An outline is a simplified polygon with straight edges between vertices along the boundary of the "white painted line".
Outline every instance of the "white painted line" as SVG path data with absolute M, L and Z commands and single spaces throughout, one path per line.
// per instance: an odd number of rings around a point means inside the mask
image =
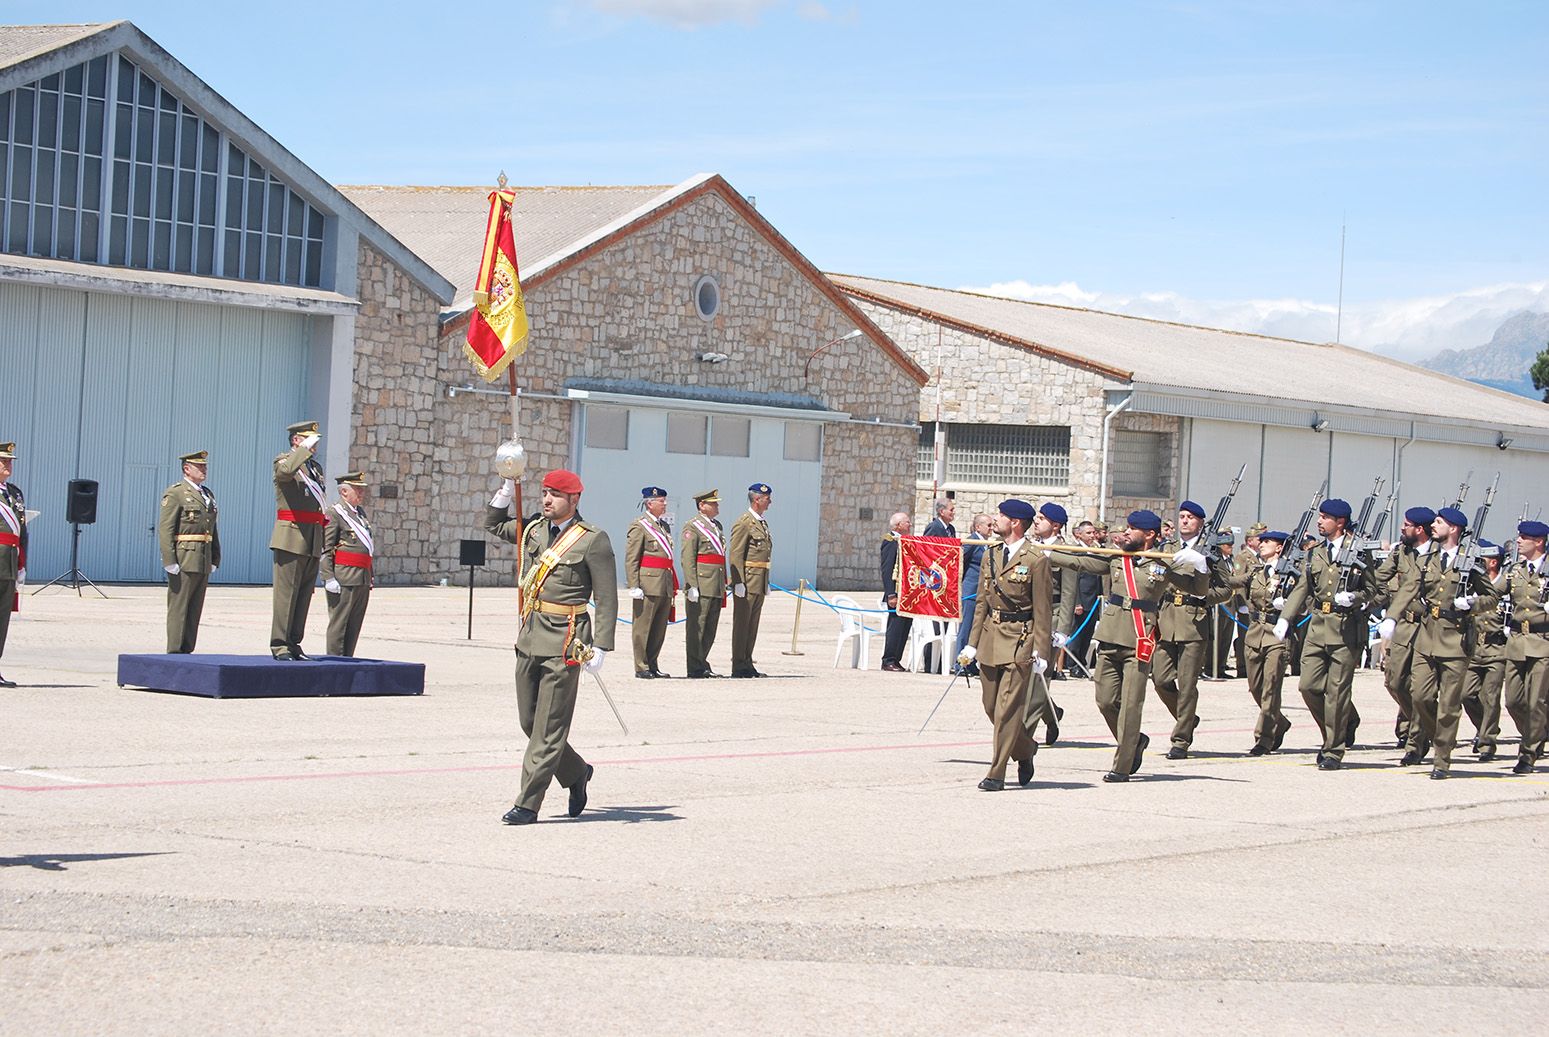
M 80 778 L 47 771 L 23 769 L 0 765 L 0 772 L 5 772 L 28 776 L 54 780 L 76 784 L 94 785 L 101 783 L 95 780 Z

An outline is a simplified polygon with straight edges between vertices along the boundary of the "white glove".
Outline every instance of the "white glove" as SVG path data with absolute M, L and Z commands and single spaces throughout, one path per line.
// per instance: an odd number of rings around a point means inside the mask
M 589 673 L 597 673 L 602 669 L 607 652 L 599 648 L 593 648 L 591 656 L 582 665 L 584 670 Z
M 1278 611 L 1284 609 L 1287 600 L 1282 596 L 1276 596 L 1271 603 L 1272 609 Z
M 339 594 L 341 591 L 341 586 L 337 579 L 331 578 L 324 582 L 324 588 L 327 593 L 334 594 Z
M 1208 563 L 1206 557 L 1201 553 L 1191 548 L 1182 548 L 1173 555 L 1175 559 L 1190 565 L 1199 573 L 1203 574 L 1208 572 Z
M 977 653 L 975 647 L 971 645 L 966 645 L 960 652 L 957 657 L 957 663 L 961 666 L 965 666 L 969 665 L 975 660 Z
M 1058 632 L 1052 633 L 1052 645 L 1056 648 L 1062 648 L 1068 643 L 1068 635 Z
M 301 445 L 308 450 L 313 450 L 320 440 L 320 435 L 316 433 L 312 433 L 303 438 Z
M 212 575 L 218 570 L 218 565 L 211 565 L 210 571 Z
M 1289 630 L 1289 623 L 1287 619 L 1281 618 L 1275 625 L 1273 629 L 1273 633 L 1276 639 L 1280 641 L 1285 641 Z
M 1239 613 L 1247 613 L 1251 612 L 1251 608 L 1245 604 L 1238 606 L 1236 611 Z
M 25 569 L 20 569 L 17 574 L 16 583 L 18 587 L 25 586 Z
M 514 501 L 515 491 L 515 481 L 507 477 L 491 499 L 490 506 L 498 508 L 507 508 Z
M 1047 670 L 1048 662 L 1036 653 L 1035 653 L 1032 660 L 1032 669 L 1035 674 L 1042 675 Z
M 1354 592 L 1348 591 L 1341 591 L 1334 593 L 1333 602 L 1336 606 L 1343 607 L 1353 606 L 1356 601 L 1356 596 Z
M 1384 641 L 1391 641 L 1396 628 L 1396 620 L 1391 617 L 1387 617 L 1378 623 L 1378 634 L 1380 639 Z
M 697 588 L 691 586 L 685 590 L 685 597 L 688 602 L 696 602 L 700 599 L 700 594 Z
M 629 597 L 635 600 L 640 600 L 645 597 L 645 593 L 642 587 L 629 588 Z
M 180 572 L 180 564 L 175 563 L 164 567 L 165 572 L 170 575 L 178 575 Z
M 1459 611 L 1467 611 L 1471 610 L 1476 600 L 1476 595 L 1463 595 L 1454 599 L 1454 608 Z
M 744 583 L 739 583 L 734 586 L 733 592 L 736 597 L 741 598 L 746 598 L 746 587 Z

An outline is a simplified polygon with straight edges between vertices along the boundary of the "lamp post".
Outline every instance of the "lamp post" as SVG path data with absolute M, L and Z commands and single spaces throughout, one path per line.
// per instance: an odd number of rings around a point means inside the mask
M 842 342 L 860 337 L 864 333 L 859 329 L 854 329 L 848 333 L 831 340 L 809 354 L 804 369 L 804 381 L 808 379 L 812 362 L 816 357 L 830 348 Z

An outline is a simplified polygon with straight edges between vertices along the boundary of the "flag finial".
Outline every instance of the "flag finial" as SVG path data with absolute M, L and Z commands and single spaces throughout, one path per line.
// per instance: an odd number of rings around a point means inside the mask
M 500 190 L 505 190 L 508 186 L 508 179 L 506 173 L 502 169 L 497 178 L 497 185 Z

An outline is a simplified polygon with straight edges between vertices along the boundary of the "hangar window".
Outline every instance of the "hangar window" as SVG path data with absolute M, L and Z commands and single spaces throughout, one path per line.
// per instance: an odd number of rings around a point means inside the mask
M 1110 465 L 1112 473 L 1112 495 L 1119 496 L 1158 498 L 1170 496 L 1169 475 L 1171 468 L 1170 433 L 1117 429 L 1113 433 L 1110 451 Z
M 718 283 L 713 276 L 706 275 L 699 278 L 694 287 L 694 300 L 698 316 L 707 321 L 712 320 L 719 311 L 721 300 L 721 295 Z
M 805 421 L 786 421 L 784 425 L 784 460 L 816 463 L 821 460 L 823 426 L 817 422 Z
M 666 439 L 666 450 L 670 453 L 705 455 L 707 442 L 706 419 L 704 415 L 682 414 L 670 413 L 667 418 Z
M 750 431 L 750 419 L 725 416 L 713 416 L 710 420 L 710 453 L 717 456 L 738 457 L 749 457 Z
M 629 410 L 621 408 L 599 407 L 587 407 L 585 414 L 585 447 L 590 448 L 624 450 L 628 448 Z
M 945 476 L 948 484 L 1014 489 L 1064 490 L 1068 488 L 1070 468 L 1070 428 L 1066 426 L 1034 426 L 951 423 L 946 426 L 945 445 L 946 455 Z M 916 458 L 917 480 L 927 482 L 931 481 L 934 429 L 933 423 L 922 423 Z

